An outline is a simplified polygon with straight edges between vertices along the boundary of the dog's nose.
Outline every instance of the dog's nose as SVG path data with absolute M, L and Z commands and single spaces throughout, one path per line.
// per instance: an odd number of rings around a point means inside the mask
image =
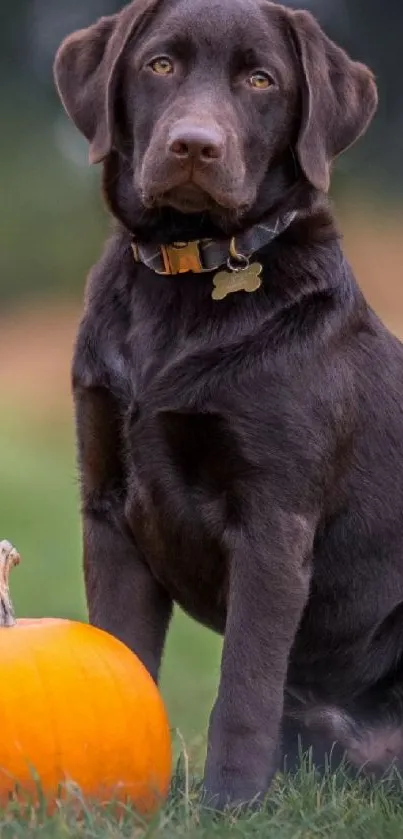
M 168 145 L 169 153 L 173 156 L 182 160 L 191 160 L 195 162 L 208 163 L 216 161 L 222 158 L 224 150 L 224 140 L 218 128 L 214 127 L 205 127 L 191 124 L 185 125 L 182 123 L 173 129 L 170 135 Z

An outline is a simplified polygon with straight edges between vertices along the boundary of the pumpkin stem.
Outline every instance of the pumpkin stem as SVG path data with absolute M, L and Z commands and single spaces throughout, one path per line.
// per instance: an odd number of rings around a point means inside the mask
M 14 626 L 16 622 L 12 603 L 9 590 L 9 576 L 12 568 L 20 563 L 20 556 L 14 547 L 7 541 L 0 541 L 0 627 L 10 627 Z

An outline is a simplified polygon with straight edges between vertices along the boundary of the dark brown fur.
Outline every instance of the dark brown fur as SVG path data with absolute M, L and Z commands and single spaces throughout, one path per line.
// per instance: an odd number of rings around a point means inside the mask
M 89 141 L 92 161 L 103 161 L 105 197 L 119 224 L 90 278 L 73 367 L 83 517 L 85 577 L 91 622 L 118 636 L 138 654 L 156 680 L 173 603 L 225 636 L 220 685 L 211 719 L 205 780 L 206 794 L 219 806 L 264 795 L 282 754 L 294 765 L 300 737 L 320 761 L 336 741 L 355 766 L 365 762 L 377 772 L 402 761 L 403 625 L 403 349 L 366 305 L 342 253 L 325 197 L 332 160 L 364 132 L 377 105 L 372 74 L 329 41 L 310 15 L 256 0 L 139 0 L 118 13 L 71 37 L 60 47 L 55 70 L 58 87 L 68 113 Z M 234 233 L 267 215 L 297 209 L 295 223 L 257 256 L 263 266 L 264 284 L 256 294 L 237 293 L 218 303 L 211 299 L 212 274 L 162 277 L 132 260 L 131 235 L 156 244 Z M 158 78 L 149 63 L 157 55 L 168 55 L 175 69 L 168 77 Z M 250 89 L 249 74 L 264 68 L 273 82 L 267 91 Z

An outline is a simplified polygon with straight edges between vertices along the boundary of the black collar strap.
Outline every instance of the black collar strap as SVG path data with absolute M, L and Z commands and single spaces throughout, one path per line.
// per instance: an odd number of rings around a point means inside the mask
M 251 256 L 269 243 L 288 228 L 297 215 L 297 212 L 290 212 L 270 222 L 257 224 L 232 239 L 220 240 L 205 239 L 188 242 L 176 242 L 169 245 L 142 244 L 134 240 L 132 246 L 135 260 L 144 264 L 158 274 L 165 275 L 172 275 L 189 272 L 198 273 L 213 271 L 226 264 L 229 268 L 242 265 L 247 265 Z

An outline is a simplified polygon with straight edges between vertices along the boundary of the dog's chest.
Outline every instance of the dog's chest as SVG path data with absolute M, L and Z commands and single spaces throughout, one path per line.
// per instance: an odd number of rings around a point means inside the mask
M 125 425 L 125 441 L 128 482 L 126 505 L 126 516 L 133 535 L 154 575 L 182 607 L 198 620 L 218 631 L 224 630 L 226 611 L 226 595 L 228 572 L 227 546 L 229 529 L 235 524 L 237 505 L 236 471 L 238 457 L 235 444 L 225 418 L 211 406 L 198 407 L 191 404 L 194 393 L 191 379 L 188 383 L 188 358 L 185 352 L 180 359 L 180 349 L 172 342 L 169 353 L 162 340 L 149 354 L 137 345 L 130 371 L 133 400 Z
M 228 529 L 235 513 L 236 501 L 236 489 L 231 486 L 231 470 L 228 466 L 220 418 L 206 415 L 163 412 L 153 417 L 135 419 L 128 430 L 127 445 L 129 469 L 126 515 L 133 535 L 154 575 L 164 586 L 175 600 L 196 619 L 219 631 L 223 630 L 225 621 L 228 568 Z
M 166 588 L 178 603 L 200 621 L 220 631 L 225 625 L 228 570 L 228 544 L 240 522 L 245 491 L 245 460 L 235 421 L 237 413 L 232 404 L 234 388 L 221 362 L 223 338 L 222 323 L 200 318 L 200 310 L 194 305 L 192 311 L 181 299 L 164 306 L 164 299 L 157 299 L 151 316 L 148 297 L 139 293 L 119 366 L 124 373 L 122 392 L 128 395 L 122 406 L 123 430 L 127 480 L 126 517 L 133 535 L 154 575 Z

